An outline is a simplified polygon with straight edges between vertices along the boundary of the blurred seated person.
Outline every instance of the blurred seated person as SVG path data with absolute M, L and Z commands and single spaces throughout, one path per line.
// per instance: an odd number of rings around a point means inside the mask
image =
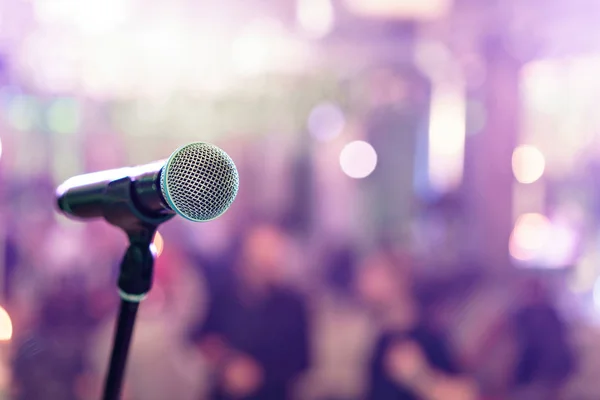
M 362 298 L 373 313 L 374 318 L 381 330 L 371 358 L 370 375 L 371 382 L 367 394 L 367 400 L 474 400 L 478 397 L 476 384 L 461 375 L 456 361 L 452 356 L 445 341 L 444 336 L 418 305 L 413 296 L 413 289 L 406 259 L 402 260 L 387 252 L 381 252 L 367 259 L 358 275 L 358 289 Z
M 512 323 L 517 344 L 517 356 L 514 380 L 514 393 L 512 397 L 519 400 L 534 400 L 541 399 L 548 400 L 559 399 L 562 387 L 575 371 L 575 354 L 569 342 L 567 328 L 554 306 L 547 289 L 540 281 L 528 280 L 523 287 L 524 301 L 513 317 Z
M 373 325 L 369 314 L 357 298 L 354 288 L 357 258 L 352 245 L 329 245 L 324 248 L 323 257 L 318 263 L 319 269 L 313 276 L 316 280 L 311 287 L 311 305 L 313 310 L 311 317 L 313 356 L 311 360 L 311 368 L 301 386 L 300 399 L 305 400 L 357 400 L 365 391 L 367 382 L 364 367 L 368 361 L 378 329 Z M 319 279 L 326 285 L 318 285 Z
M 26 400 L 49 399 L 76 400 L 80 398 L 82 382 L 89 373 L 89 367 L 84 357 L 85 351 L 89 343 L 90 335 L 93 331 L 97 322 L 90 313 L 89 299 L 79 276 L 61 277 L 59 281 L 50 283 L 50 291 L 45 295 L 29 329 L 16 337 L 16 352 L 13 362 L 13 399 Z
M 280 230 L 270 225 L 260 225 L 253 228 L 244 239 L 239 259 L 233 266 L 231 279 L 221 288 L 212 288 L 212 297 L 204 324 L 194 338 L 214 373 L 214 384 L 210 398 L 216 400 L 242 399 L 247 400 L 285 400 L 291 398 L 292 384 L 308 366 L 309 353 L 307 311 L 304 300 L 299 294 L 285 285 L 283 281 L 283 269 L 285 262 L 286 238 Z

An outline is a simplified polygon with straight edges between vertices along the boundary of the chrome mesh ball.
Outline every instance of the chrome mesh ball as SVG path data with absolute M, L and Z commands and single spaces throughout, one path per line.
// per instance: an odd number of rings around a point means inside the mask
M 175 151 L 169 158 L 162 170 L 160 183 L 162 195 L 172 209 L 185 218 L 194 221 L 207 221 L 217 218 L 229 208 L 237 195 L 239 184 L 239 176 L 235 165 L 231 158 L 223 150 L 213 145 L 199 142 L 186 145 Z

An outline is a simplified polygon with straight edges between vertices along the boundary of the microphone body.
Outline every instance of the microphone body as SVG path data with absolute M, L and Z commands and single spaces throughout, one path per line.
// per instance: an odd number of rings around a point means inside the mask
M 238 172 L 231 158 L 222 150 L 214 145 L 199 142 L 189 144 L 178 149 L 167 159 L 136 167 L 122 168 L 81 175 L 69 179 L 59 186 L 56 191 L 58 208 L 68 216 L 83 219 L 107 217 L 108 208 L 126 204 L 128 209 L 141 218 L 151 220 L 167 218 L 177 214 L 189 220 L 199 222 L 211 220 L 218 217 L 228 209 L 237 195 L 239 184 Z M 117 182 L 121 193 L 125 193 L 126 198 L 115 199 L 113 190 Z
M 104 207 L 106 200 L 106 192 L 109 184 L 116 180 L 127 177 L 131 179 L 131 201 L 135 209 L 145 216 L 152 218 L 175 213 L 169 206 L 163 197 L 160 188 L 161 173 L 167 160 L 165 160 L 142 166 L 116 169 L 81 175 L 69 179 L 57 188 L 57 200 L 59 209 L 67 215 L 82 219 L 97 218 L 104 216 Z

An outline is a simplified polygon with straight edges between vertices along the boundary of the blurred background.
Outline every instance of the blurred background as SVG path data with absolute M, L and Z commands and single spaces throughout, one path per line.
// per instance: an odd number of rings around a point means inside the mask
M 593 400 L 600 398 L 600 144 L 600 32 L 597 27 L 600 4 L 593 0 L 299 0 L 277 1 L 249 0 L 0 0 L 0 180 L 0 392 L 3 399 L 98 399 L 110 348 L 118 300 L 116 278 L 127 237 L 104 222 L 72 222 L 55 212 L 54 187 L 72 175 L 164 159 L 179 146 L 196 140 L 214 143 L 229 153 L 238 166 L 241 184 L 237 200 L 221 219 L 198 225 L 178 218 L 162 226 L 154 241 L 158 255 L 154 288 L 141 308 L 127 371 L 126 400 L 201 399 L 325 400 L 378 399 L 466 400 L 470 399 Z

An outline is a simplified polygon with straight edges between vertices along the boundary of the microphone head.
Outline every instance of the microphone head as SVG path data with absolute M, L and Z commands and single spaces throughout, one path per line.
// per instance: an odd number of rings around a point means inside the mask
M 207 143 L 198 142 L 186 145 L 175 151 L 168 159 L 161 171 L 160 185 L 162 194 L 171 209 L 188 220 L 199 222 L 208 221 L 216 218 L 223 214 L 232 204 L 237 194 L 239 186 L 239 178 L 237 169 L 232 159 L 222 149 Z

